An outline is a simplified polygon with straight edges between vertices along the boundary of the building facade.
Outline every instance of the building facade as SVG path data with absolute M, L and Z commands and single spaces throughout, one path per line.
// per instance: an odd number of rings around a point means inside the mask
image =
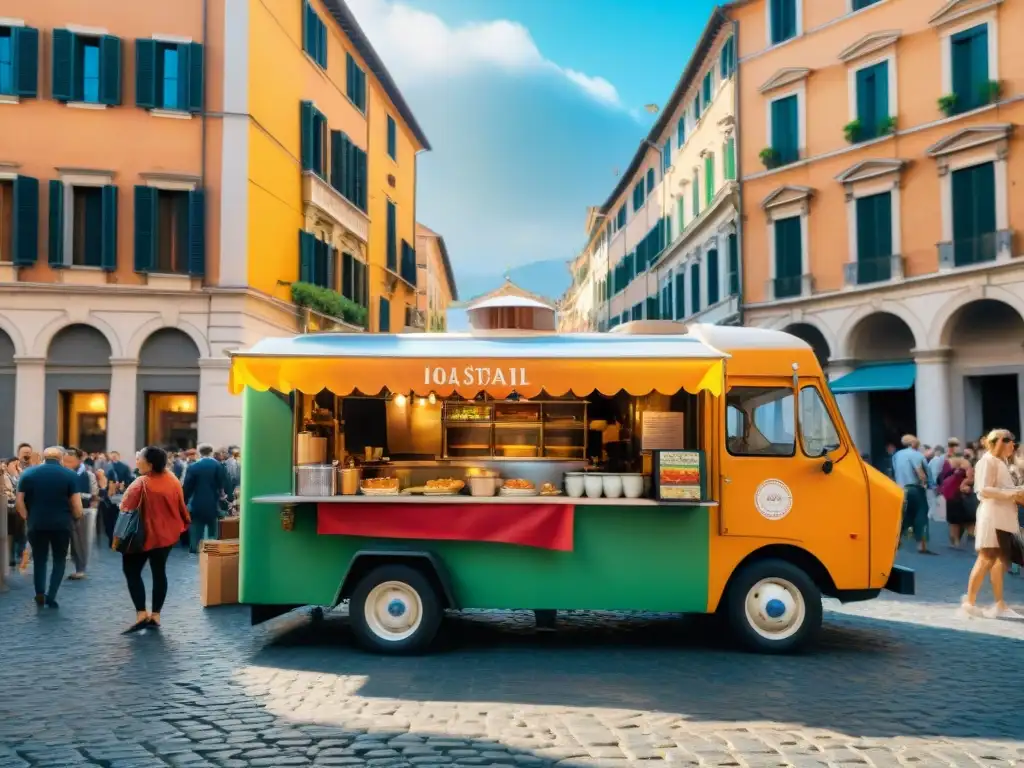
M 1019 434 L 1024 396 L 1024 270 L 1018 233 L 1024 223 L 1024 196 L 1012 183 L 1024 170 L 1024 149 L 1014 127 L 1024 119 L 1024 65 L 1013 43 L 1015 30 L 1024 28 L 1024 4 L 988 0 L 739 0 L 728 7 L 739 33 L 740 170 L 742 182 L 744 315 L 748 324 L 789 330 L 812 343 L 833 377 L 833 386 L 859 446 L 877 462 L 901 433 L 915 432 L 926 442 L 942 442 L 951 434 L 970 438 L 1001 425 Z
M 241 443 L 241 403 L 227 392 L 228 352 L 269 335 L 287 335 L 317 327 L 384 330 L 415 301 L 414 205 L 416 152 L 428 146 L 407 106 L 342 0 L 256 4 L 243 0 L 190 0 L 177 4 L 96 2 L 55 4 L 7 0 L 0 19 L 0 390 L 0 452 L 9 453 L 17 442 L 76 444 L 86 450 L 132 451 L 145 444 Z
M 418 261 L 418 319 L 422 319 L 423 327 L 429 332 L 443 332 L 447 330 L 447 316 L 449 307 L 459 299 L 453 270 L 444 238 L 418 222 L 416 228 L 416 250 Z
M 596 323 L 595 310 L 595 286 L 593 281 L 594 275 L 591 265 L 594 258 L 593 243 L 591 247 L 585 248 L 567 265 L 571 275 L 571 284 L 558 302 L 557 325 L 560 333 L 575 333 L 595 330 Z

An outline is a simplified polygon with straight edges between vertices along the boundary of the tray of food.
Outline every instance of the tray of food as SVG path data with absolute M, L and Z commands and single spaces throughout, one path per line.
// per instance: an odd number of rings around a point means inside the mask
M 400 490 L 398 478 L 392 477 L 380 477 L 376 478 L 365 478 L 362 482 L 360 488 L 362 494 L 370 496 L 398 495 Z
M 505 496 L 537 496 L 537 491 L 535 484 L 530 481 L 523 479 L 510 479 L 505 481 L 500 490 L 498 495 Z
M 539 495 L 544 496 L 558 496 L 562 495 L 562 491 L 551 482 L 544 482 L 541 486 Z
M 452 478 L 443 478 L 439 479 L 428 480 L 423 491 L 424 495 L 457 495 L 465 486 L 464 481 Z

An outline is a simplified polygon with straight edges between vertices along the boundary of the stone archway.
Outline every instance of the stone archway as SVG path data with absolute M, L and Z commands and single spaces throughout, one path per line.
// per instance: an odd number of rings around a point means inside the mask
M 13 456 L 15 447 L 14 427 L 16 382 L 16 370 L 14 358 L 16 349 L 13 339 L 4 331 L 0 329 L 0 455 L 7 457 Z
M 197 442 L 200 380 L 200 350 L 191 336 L 179 329 L 163 327 L 154 331 L 143 342 L 140 349 L 137 376 L 136 445 L 154 444 L 179 449 L 195 447 Z
M 831 349 L 825 336 L 819 328 L 809 323 L 799 322 L 786 326 L 782 330 L 799 338 L 811 346 L 820 365 L 825 369 L 831 356 Z
M 906 361 L 912 359 L 912 351 L 916 345 L 914 333 L 906 321 L 894 314 L 882 311 L 866 315 L 852 328 L 848 336 L 846 345 L 851 358 L 861 364 L 868 362 L 897 361 Z
M 107 450 L 107 426 L 111 373 L 111 346 L 105 334 L 94 327 L 84 324 L 71 324 L 59 330 L 50 341 L 46 355 L 44 417 L 44 441 L 47 445 L 58 444 L 78 447 L 88 452 Z
M 1007 428 L 1020 435 L 1022 426 L 1021 407 L 1024 401 L 1024 320 L 1017 309 L 998 299 L 982 298 L 969 301 L 952 313 L 941 331 L 940 339 L 948 351 L 953 427 L 969 440 L 993 428 Z

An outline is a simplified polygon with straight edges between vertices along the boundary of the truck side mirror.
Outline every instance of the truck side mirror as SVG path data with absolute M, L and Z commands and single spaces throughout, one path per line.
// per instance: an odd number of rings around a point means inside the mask
M 831 474 L 833 470 L 834 464 L 831 458 L 826 458 L 821 468 L 824 474 L 827 475 Z

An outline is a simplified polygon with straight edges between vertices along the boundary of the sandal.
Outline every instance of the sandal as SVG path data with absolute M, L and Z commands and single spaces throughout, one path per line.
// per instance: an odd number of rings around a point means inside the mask
M 161 625 L 161 622 L 150 618 L 146 620 L 146 626 L 155 629 L 160 629 Z

